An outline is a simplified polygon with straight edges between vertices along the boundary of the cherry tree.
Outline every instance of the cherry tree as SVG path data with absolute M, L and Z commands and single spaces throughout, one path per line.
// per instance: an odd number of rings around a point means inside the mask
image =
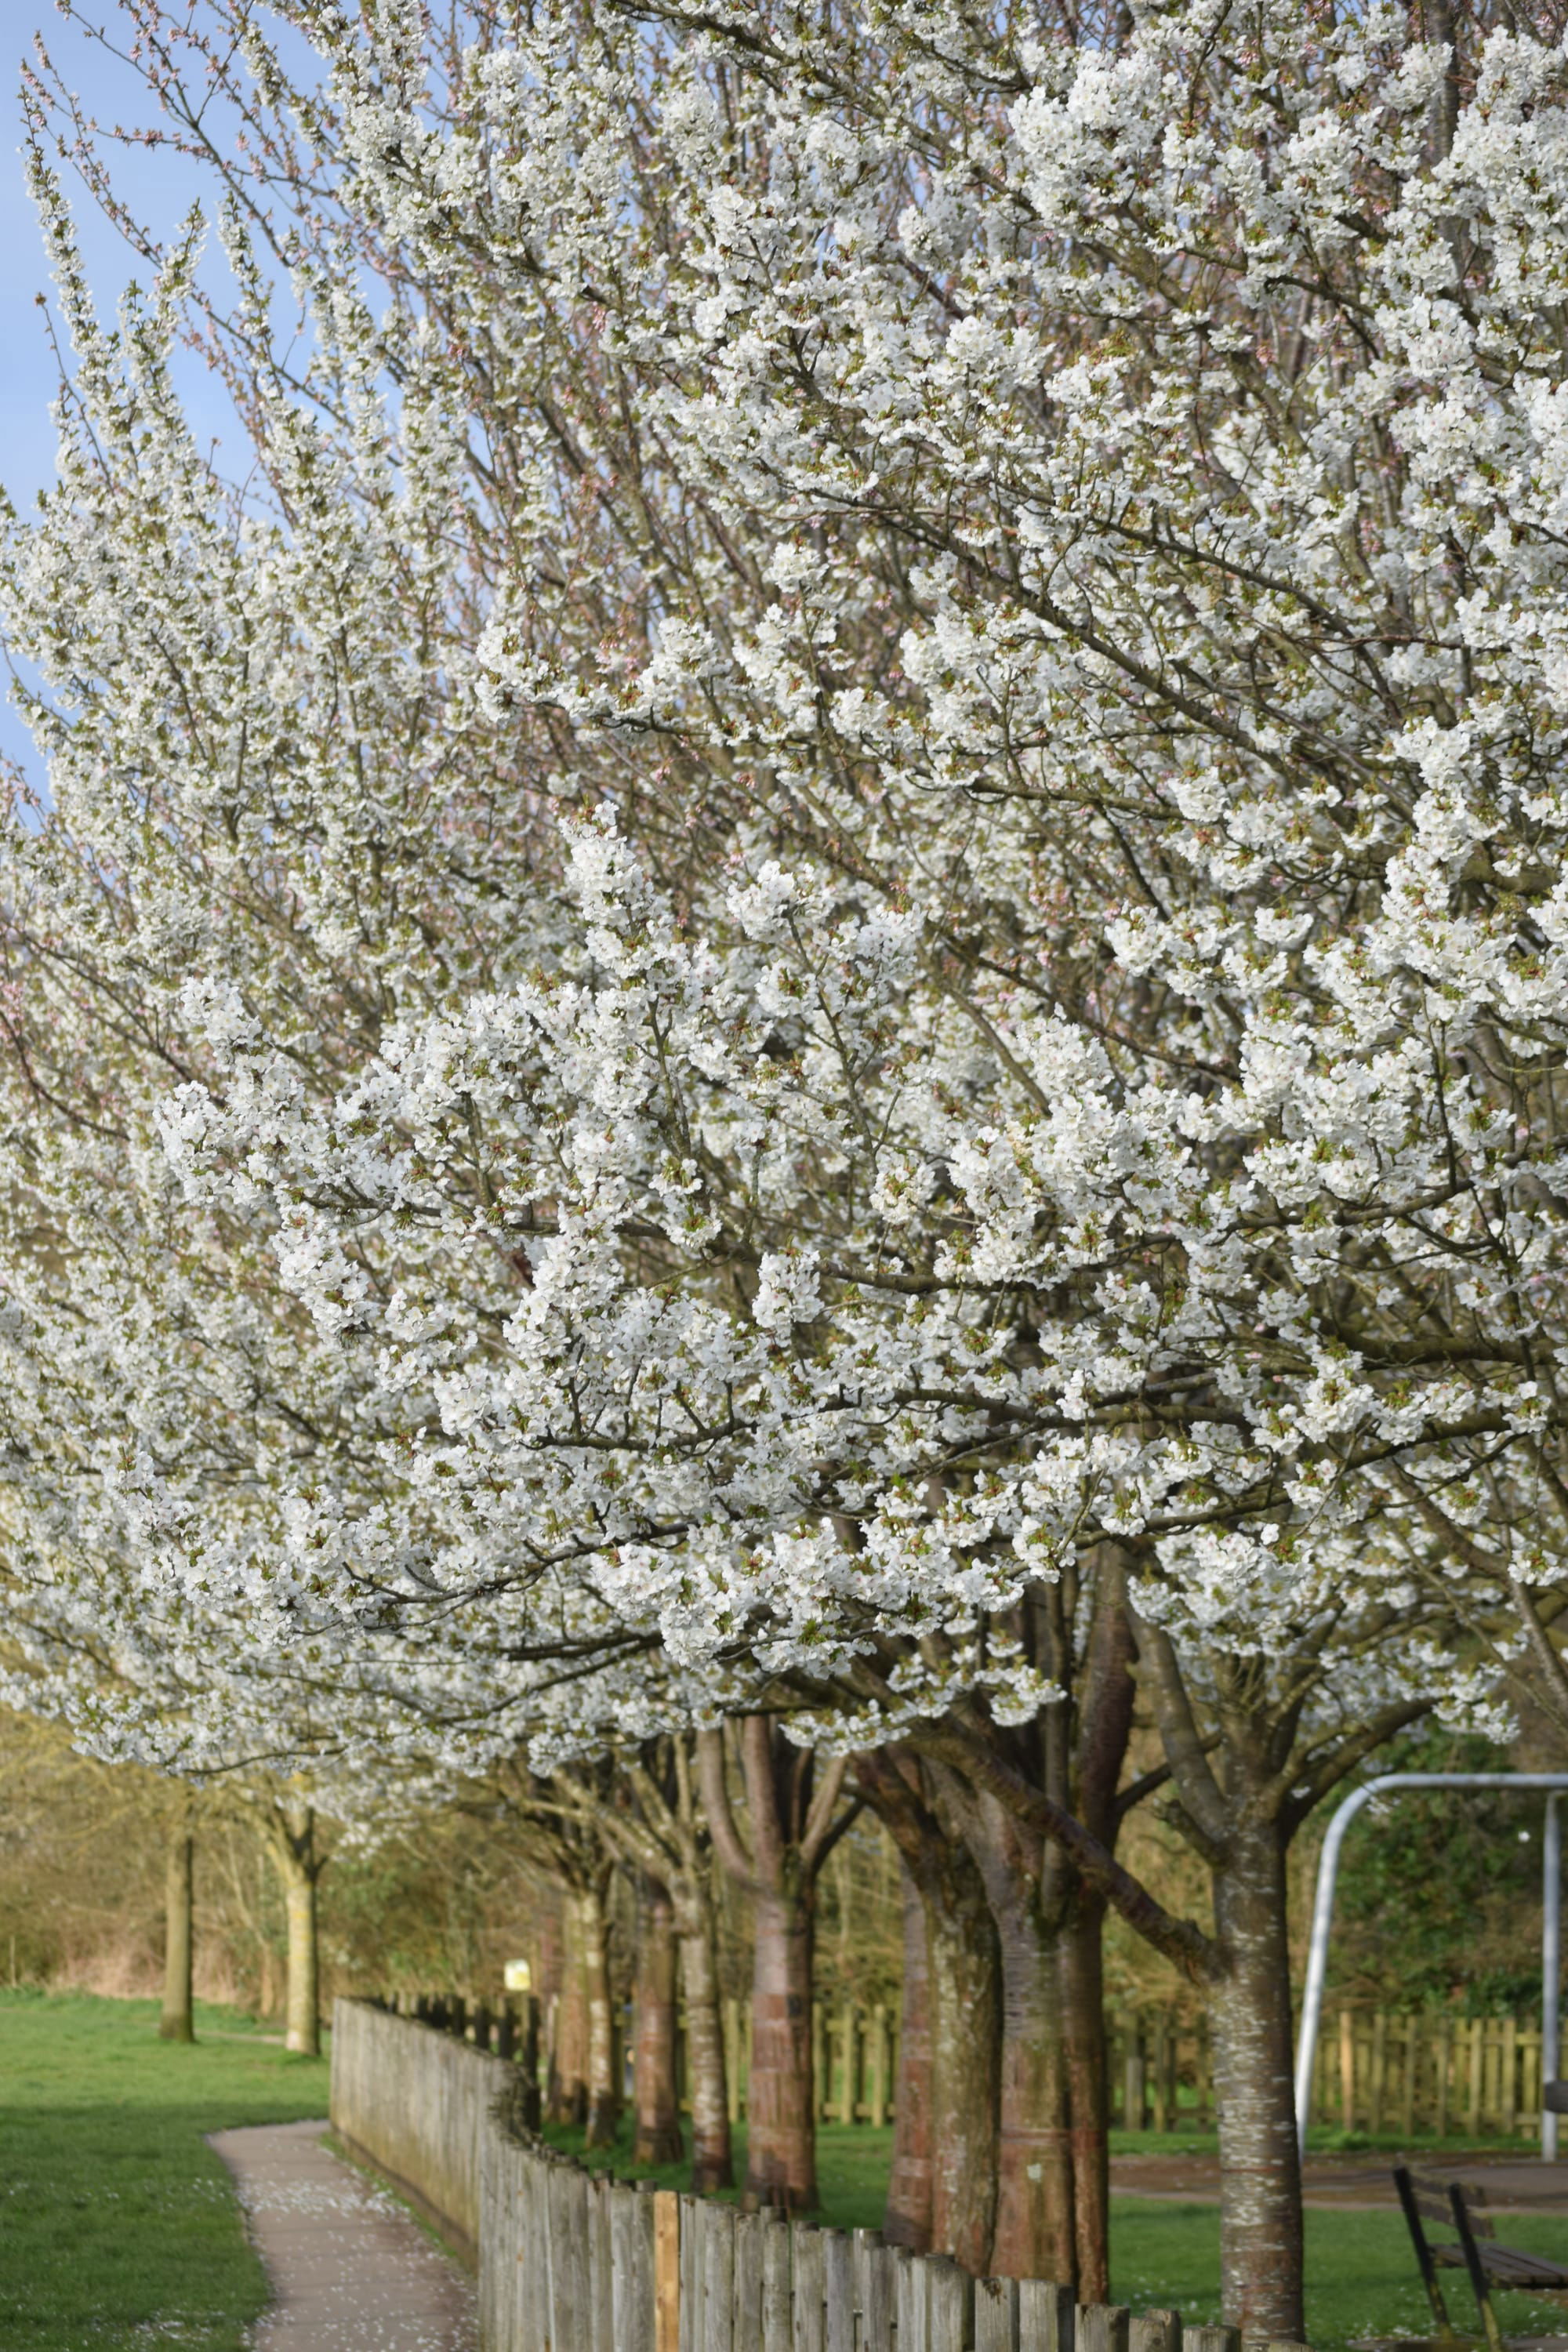
M 1480 1708 L 1521 1642 L 1548 1653 L 1561 1574 L 1562 499 L 1563 56 L 1550 15 L 1189 5 L 1131 19 L 948 9 L 469 12 L 447 43 L 392 9 L 365 27 L 309 4 L 279 12 L 317 47 L 324 89 L 302 93 L 250 13 L 213 6 L 197 32 L 268 161 L 231 176 L 227 236 L 246 301 L 222 315 L 175 255 L 159 295 L 312 454 L 387 431 L 377 386 L 411 367 L 443 519 L 424 541 L 444 633 L 418 705 L 426 825 L 354 818 L 359 772 L 272 701 L 276 778 L 311 777 L 311 823 L 275 835 L 236 719 L 194 839 L 249 838 L 288 920 L 171 930 L 157 1004 L 193 1048 L 159 1117 L 171 1167 L 216 1222 L 283 1238 L 279 1272 L 366 1412 L 366 1468 L 343 1489 L 287 1458 L 240 1547 L 209 1546 L 195 1502 L 158 1539 L 192 1576 L 242 1551 L 253 1589 L 293 1580 L 351 1624 L 377 1610 L 525 1643 L 548 1589 L 585 1642 L 655 1643 L 679 1665 L 788 1694 L 804 1736 L 847 1749 L 907 1742 L 1008 1814 L 1210 1988 L 1223 2083 L 1226 2310 L 1248 2328 L 1301 2332 L 1279 1857 L 1302 1811 L 1417 1707 Z M 111 558 L 140 543 L 83 457 L 58 506 L 15 542 L 13 625 L 60 698 L 106 677 L 57 736 L 75 892 L 37 855 L 51 941 L 100 923 L 97 877 L 143 870 L 142 778 L 174 789 L 169 710 Z M 1043 1737 L 1068 1688 L 1044 1623 L 1066 1578 L 1115 1576 L 1184 1821 L 1214 1874 L 1215 1935 L 1173 1921 L 1120 1867 L 1072 1790 L 1045 1790 L 1005 1736 Z M 243 355 L 268 345 L 261 249 L 314 288 L 331 431 Z M 500 751 L 529 811 L 504 922 L 444 833 L 449 805 L 475 809 Z M 377 501 L 314 481 L 275 542 L 295 570 L 374 511 L 397 572 L 399 466 Z M 417 916 L 384 954 L 331 922 L 404 845 Z M 196 612 L 211 555 L 194 509 L 142 559 Z M 1000 2252 L 1033 2269 L 1074 2233 L 1026 2199 Z M 145 7 L 174 124 L 200 145 L 167 18 Z M 83 393 L 110 417 L 122 394 L 88 324 Z M 349 289 L 379 270 L 396 298 L 374 327 Z M 419 769 L 390 719 L 375 736 L 389 779 Z M 997 1896 L 1043 1874 L 1038 1843 Z

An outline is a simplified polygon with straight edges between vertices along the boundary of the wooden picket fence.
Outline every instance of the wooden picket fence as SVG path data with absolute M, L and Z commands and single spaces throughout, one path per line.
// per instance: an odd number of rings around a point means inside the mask
M 1479 2138 L 1532 2133 L 1538 2126 L 1542 2103 L 1542 2036 L 1540 2028 L 1508 2016 L 1474 2017 L 1341 2011 L 1321 2037 L 1315 2071 L 1311 2120 L 1352 2130 Z
M 1532 2133 L 1541 2112 L 1541 2028 L 1512 2016 L 1343 2010 L 1327 2020 L 1317 2049 L 1311 2124 L 1377 2135 L 1514 2138 Z M 1161 2133 L 1214 2127 L 1216 2115 L 1207 2024 L 1145 2011 L 1107 2018 L 1110 2111 L 1112 2126 Z M 896 2003 L 814 2003 L 812 2027 L 817 2122 L 879 2126 L 893 2118 L 900 2024 Z M 733 2122 L 746 2114 L 751 2055 L 750 2004 L 731 1998 L 722 2004 L 730 2112 Z M 463 2014 L 486 2046 L 509 2011 L 469 2003 Z M 678 2033 L 677 2074 L 682 2109 L 689 2109 L 683 2026 Z M 420 2005 L 451 2021 L 451 1997 Z M 547 2074 L 552 2020 L 542 2019 L 542 2062 Z M 622 2022 L 625 2051 L 632 2046 L 630 2009 Z
M 876 2231 L 834 2230 L 592 2173 L 510 2125 L 521 2071 L 513 2059 L 374 2005 L 340 1999 L 334 2005 L 331 2118 L 342 2143 L 394 2181 L 478 2268 L 481 2352 L 1241 2352 L 1237 2330 L 1182 2325 L 1176 2313 L 1076 2304 L 1069 2289 L 1040 2280 L 973 2279 L 949 2258 L 885 2245 Z
M 1319 2037 L 1310 2123 L 1376 2135 L 1513 2138 L 1534 2132 L 1541 2113 L 1542 2038 L 1540 2028 L 1513 2017 L 1340 2010 Z M 1216 2116 L 1206 2026 L 1175 2024 L 1157 2016 L 1108 2018 L 1111 2120 L 1122 2127 L 1158 2132 L 1212 2126 Z

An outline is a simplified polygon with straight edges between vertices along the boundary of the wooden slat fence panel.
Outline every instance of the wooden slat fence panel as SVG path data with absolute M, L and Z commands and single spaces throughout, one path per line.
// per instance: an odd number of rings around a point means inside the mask
M 1316 2053 L 1311 2123 L 1377 2137 L 1462 2134 L 1477 2139 L 1532 2136 L 1539 2116 L 1542 2080 L 1540 2026 L 1510 2016 L 1477 2017 L 1342 2009 L 1325 2019 Z M 1110 2016 L 1107 2021 L 1112 2125 L 1158 2132 L 1212 2126 L 1215 2115 L 1212 2069 L 1205 2032 L 1155 2017 Z
M 333 2125 L 383 2169 L 406 2185 L 419 2178 L 422 2200 L 455 2240 L 470 2232 L 479 2273 L 480 2352 L 1239 2352 L 1234 2331 L 1182 2328 L 1176 2314 L 1075 2305 L 1069 2290 L 1040 2281 L 974 2280 L 949 2258 L 886 2246 L 876 2231 L 822 2228 L 595 2175 L 534 2139 L 517 2137 L 506 2063 L 421 2022 L 340 2000 L 334 2013 Z M 1466 2063 L 1480 2049 L 1481 2081 L 1493 2043 L 1471 2037 L 1463 2046 Z M 1495 2047 L 1499 2100 L 1509 2044 L 1499 2036 Z M 450 2193 L 456 2210 L 443 2213 L 435 2200 Z

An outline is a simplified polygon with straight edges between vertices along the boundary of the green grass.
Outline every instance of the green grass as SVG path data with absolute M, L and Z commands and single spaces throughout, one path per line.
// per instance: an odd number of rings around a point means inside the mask
M 883 2217 L 892 2147 L 892 2129 L 824 2124 L 817 2126 L 816 2153 L 824 2220 L 838 2227 L 879 2227 Z M 689 2188 L 689 2166 L 634 2167 L 630 2159 L 632 2126 L 629 2117 L 624 2117 L 615 2143 L 607 2148 L 584 2152 L 581 2129 L 546 2126 L 543 2136 L 548 2142 L 576 2156 L 592 2169 L 611 2169 L 624 2179 L 651 2179 L 661 2186 L 683 2189 Z M 746 2162 L 746 2127 L 743 2121 L 732 2126 L 736 2179 L 742 2179 Z M 735 2201 L 739 2191 L 722 2192 L 725 2201 Z M 689 2126 L 684 2127 L 689 2147 Z
M 1397 2212 L 1309 2210 L 1306 2215 L 1307 2334 L 1315 2352 L 1335 2352 L 1358 2336 L 1429 2334 L 1431 2323 L 1401 2216 Z M 1134 2307 L 1174 2307 L 1197 2325 L 1218 2320 L 1218 2217 L 1215 2206 L 1116 2198 L 1112 2211 L 1113 2294 Z M 1495 2299 L 1502 2327 L 1507 2334 L 1563 2334 L 1565 2315 L 1561 2304 L 1522 2294 L 1499 2294 Z M 1562 2260 L 1568 2246 L 1568 2221 L 1553 2216 L 1500 2218 L 1498 2231 L 1503 2242 Z M 1461 2273 L 1441 2273 L 1450 2317 L 1460 2331 L 1476 2328 L 1476 2314 Z
M 1316 2352 L 1337 2352 L 1358 2336 L 1426 2334 L 1430 2320 L 1399 2212 L 1309 2210 L 1306 2216 L 1308 2338 Z M 1218 2209 L 1215 2203 L 1115 2197 L 1111 2223 L 1112 2294 L 1135 2309 L 1174 2307 L 1194 2325 L 1215 2324 L 1220 2318 Z M 880 2225 L 891 2147 L 891 2131 L 827 2125 L 818 2127 L 818 2168 L 825 2221 L 840 2227 Z M 1563 2306 L 1539 2298 L 1503 2294 L 1496 2298 L 1502 2326 L 1510 2334 L 1568 2334 Z M 1538 2216 L 1500 2221 L 1503 2241 L 1563 2260 L 1568 2257 L 1568 2220 Z M 688 2186 L 684 2167 L 632 2168 L 628 2124 L 612 2147 L 584 2157 L 589 2165 L 678 2189 Z M 1214 2134 L 1115 2134 L 1116 2152 L 1214 2153 Z M 1451 2319 L 1462 2332 L 1476 2326 L 1463 2274 L 1443 2275 Z M 544 2135 L 555 2145 L 582 2156 L 581 2133 L 551 2126 Z M 737 2176 L 744 2170 L 744 2124 L 735 2126 Z
M 287 2055 L 233 2012 L 197 2007 L 197 2030 L 242 2037 L 181 2046 L 158 2041 L 156 2003 L 0 1992 L 0 2343 L 7 2352 L 113 2352 L 169 2343 L 208 2352 L 240 2352 L 246 2328 L 267 2305 L 266 2279 L 247 2241 L 227 2173 L 203 2137 L 226 2126 L 296 2119 L 327 2112 L 327 2063 Z

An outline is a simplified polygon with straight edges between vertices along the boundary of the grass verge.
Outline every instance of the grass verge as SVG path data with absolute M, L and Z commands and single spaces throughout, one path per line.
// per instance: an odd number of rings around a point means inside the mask
M 227 2172 L 205 2142 L 205 2133 L 235 2126 L 293 2120 L 327 2113 L 327 2063 L 289 2055 L 235 2012 L 197 2007 L 197 2034 L 234 2036 L 182 2046 L 157 2040 L 157 2004 L 0 1991 L 0 2343 L 10 2352 L 121 2352 L 168 2343 L 205 2352 L 240 2352 L 246 2329 L 267 2305 L 266 2279 L 247 2239 Z

